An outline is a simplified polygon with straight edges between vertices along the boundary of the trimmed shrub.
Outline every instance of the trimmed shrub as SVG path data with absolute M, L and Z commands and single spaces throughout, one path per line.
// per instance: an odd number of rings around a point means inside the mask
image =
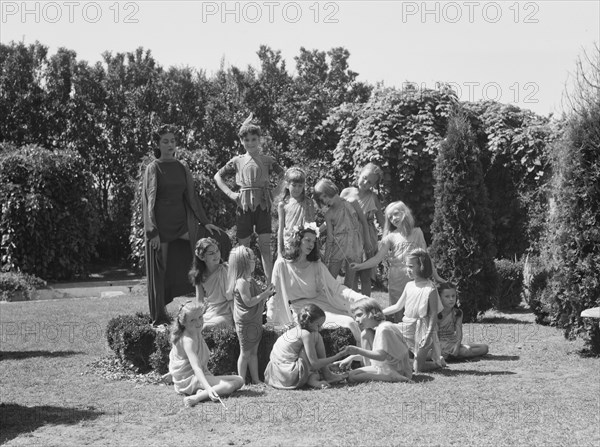
M 157 332 L 151 327 L 151 320 L 148 314 L 138 313 L 134 315 L 121 315 L 110 320 L 107 326 L 106 335 L 109 346 L 121 360 L 125 364 L 141 372 L 146 372 L 152 369 L 162 374 L 168 372 L 169 356 L 171 348 L 169 331 Z M 208 364 L 209 369 L 214 375 L 235 374 L 237 369 L 237 361 L 240 352 L 238 338 L 234 328 L 226 329 L 208 329 L 202 332 L 211 354 Z M 346 328 L 326 329 L 321 331 L 328 356 L 334 355 L 346 346 L 354 343 L 354 339 L 350 330 Z M 261 378 L 268 362 L 272 348 L 278 337 L 285 331 L 281 328 L 274 328 L 270 326 L 264 326 L 263 335 L 258 349 L 259 371 Z
M 34 292 L 37 288 L 46 286 L 46 282 L 36 276 L 15 272 L 0 272 L 0 301 L 12 301 L 14 297 L 15 293 L 23 293 L 25 300 L 30 300 Z
M 459 112 L 450 117 L 447 137 L 442 143 L 436 160 L 435 173 L 435 211 L 432 227 L 433 239 L 431 249 L 436 266 L 441 276 L 457 284 L 465 322 L 474 321 L 478 315 L 492 307 L 492 298 L 496 288 L 497 276 L 494 263 L 495 248 L 493 243 L 492 228 L 486 188 L 484 183 L 479 151 L 475 143 L 474 135 L 466 118 Z
M 94 254 L 94 248 L 98 235 L 98 222 L 94 201 L 94 193 L 90 174 L 83 159 L 76 152 L 68 151 L 52 152 L 39 147 L 29 146 L 15 151 L 3 153 L 0 158 L 0 201 L 2 208 L 0 219 L 0 233 L 2 237 L 0 244 L 2 270 L 14 270 L 33 274 L 46 279 L 65 279 L 84 274 L 88 262 Z
M 523 296 L 525 301 L 530 307 L 536 318 L 536 324 L 549 325 L 549 312 L 548 308 L 544 307 L 542 297 L 548 281 L 550 273 L 542 263 L 539 257 L 531 257 L 527 256 L 523 264 Z
M 107 326 L 106 333 L 107 341 L 110 348 L 119 358 L 124 364 L 140 372 L 145 372 L 151 369 L 150 356 L 155 350 L 154 342 L 155 342 L 156 333 L 151 324 L 151 319 L 149 315 L 138 312 L 134 315 L 124 315 L 118 316 L 110 320 Z
M 512 261 L 505 259 L 494 260 L 498 278 L 498 283 L 495 298 L 495 309 L 510 309 L 518 307 L 522 300 L 523 286 L 523 263 L 519 261 Z

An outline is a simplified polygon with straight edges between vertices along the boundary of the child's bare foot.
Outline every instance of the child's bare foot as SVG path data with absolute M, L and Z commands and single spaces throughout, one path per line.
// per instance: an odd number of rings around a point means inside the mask
M 319 389 L 325 389 L 330 388 L 330 384 L 326 381 L 323 381 L 319 380 L 318 381 L 314 381 L 314 382 L 309 384 L 311 387 Z
M 193 407 L 196 403 L 194 396 L 188 396 L 183 398 L 183 402 L 185 407 Z
M 324 374 L 324 377 L 326 381 L 330 384 L 335 384 L 343 381 L 347 379 L 349 375 L 349 373 L 345 372 L 347 373 L 339 373 L 341 374 L 334 373 Z

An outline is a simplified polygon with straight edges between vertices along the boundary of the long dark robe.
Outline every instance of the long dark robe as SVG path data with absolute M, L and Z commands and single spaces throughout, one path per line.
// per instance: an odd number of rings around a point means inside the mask
M 167 323 L 170 319 L 166 313 L 166 305 L 173 301 L 174 297 L 184 295 L 193 292 L 194 288 L 188 278 L 188 273 L 191 268 L 194 250 L 197 241 L 203 237 L 212 237 L 219 243 L 222 255 L 226 260 L 231 248 L 231 243 L 227 234 L 217 232 L 209 233 L 204 226 L 210 222 L 195 191 L 192 177 L 188 167 L 180 161 L 174 161 L 182 166 L 185 174 L 187 187 L 183 197 L 184 202 L 189 240 L 177 239 L 170 242 L 168 247 L 167 268 L 163 265 L 160 249 L 152 249 L 148 241 L 158 234 L 158 230 L 155 213 L 156 195 L 158 184 L 157 172 L 160 162 L 155 160 L 147 166 L 142 185 L 142 208 L 144 219 L 144 227 L 146 239 L 145 252 L 149 309 L 153 324 Z

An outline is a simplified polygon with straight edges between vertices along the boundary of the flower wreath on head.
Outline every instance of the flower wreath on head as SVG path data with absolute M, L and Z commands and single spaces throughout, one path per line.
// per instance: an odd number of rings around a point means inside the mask
M 305 223 L 302 225 L 297 225 L 292 228 L 294 233 L 296 237 L 302 232 L 306 230 L 311 230 L 315 233 L 317 238 L 319 238 L 320 234 L 320 230 L 316 223 L 317 222 L 307 222 L 309 223 Z

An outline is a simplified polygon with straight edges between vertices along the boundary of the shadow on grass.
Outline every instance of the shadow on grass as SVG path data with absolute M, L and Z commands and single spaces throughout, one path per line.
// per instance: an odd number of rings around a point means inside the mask
M 412 381 L 416 383 L 423 383 L 430 382 L 434 380 L 434 378 L 428 375 L 420 374 L 413 374 L 412 377 Z M 435 372 L 433 371 L 432 371 L 430 372 Z
M 533 324 L 533 322 L 519 319 L 501 316 L 491 316 L 489 317 L 485 317 L 481 319 L 478 323 L 483 324 L 509 324 L 528 325 Z
M 45 357 L 54 358 L 65 357 L 82 354 L 85 354 L 85 352 L 77 351 L 0 351 L 0 360 L 12 360 L 25 359 L 35 357 Z
M 0 444 L 3 444 L 23 433 L 30 433 L 43 426 L 50 425 L 66 425 L 75 424 L 85 420 L 92 420 L 105 413 L 96 411 L 91 407 L 87 409 L 72 407 L 61 407 L 45 405 L 28 407 L 12 403 L 0 403 L 0 424 L 2 427 L 0 434 Z
M 489 360 L 498 361 L 516 361 L 520 360 L 520 356 L 514 355 L 515 356 L 507 355 L 500 355 L 486 354 L 485 356 L 466 359 L 449 358 L 446 360 L 448 364 L 469 363 Z
M 435 373 L 450 377 L 464 375 L 482 376 L 509 375 L 513 375 L 517 373 L 510 371 L 487 371 L 469 370 L 465 370 L 449 369 L 445 368 L 445 369 L 436 370 Z
M 234 393 L 228 396 L 228 399 L 240 397 L 257 397 L 262 396 L 266 393 L 264 389 L 244 389 L 242 390 L 238 390 Z

